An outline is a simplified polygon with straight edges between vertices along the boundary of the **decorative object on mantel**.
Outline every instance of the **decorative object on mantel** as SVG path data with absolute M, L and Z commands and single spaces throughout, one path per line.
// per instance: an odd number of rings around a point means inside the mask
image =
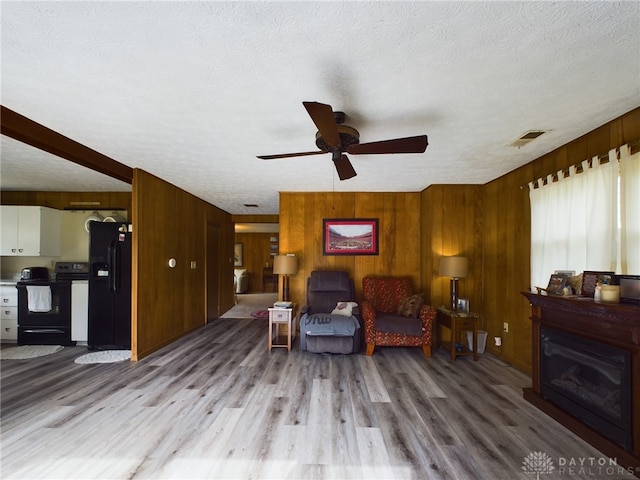
M 458 279 L 467 277 L 468 271 L 468 258 L 459 256 L 453 256 L 449 257 L 441 257 L 439 267 L 439 275 L 450 277 L 450 303 L 451 309 L 455 311 L 458 305 Z
M 583 271 L 583 279 L 581 289 L 581 296 L 594 298 L 596 291 L 596 287 L 599 285 L 608 285 L 612 283 L 612 279 L 615 272 L 609 271 Z
M 628 303 L 638 305 L 640 305 L 640 275 L 615 275 L 614 278 L 613 285 L 620 285 L 620 301 L 623 303 Z
M 567 287 L 568 276 L 564 274 L 555 274 L 555 273 L 550 276 L 550 279 L 546 291 L 548 294 L 555 295 L 569 295 Z
M 600 301 L 610 303 L 620 303 L 620 285 L 603 285 L 596 288 L 600 288 Z
M 549 283 L 546 288 L 540 287 L 535 287 L 538 294 L 559 295 L 563 296 L 582 295 L 582 291 L 584 274 L 575 275 L 575 271 L 568 271 L 556 270 L 550 277 Z M 587 293 L 585 296 L 593 297 L 595 292 L 595 287 L 591 294 Z M 594 285 L 598 282 L 594 279 Z
M 19 360 L 35 358 L 50 355 L 61 351 L 64 347 L 60 345 L 23 345 L 25 346 L 2 348 L 0 351 L 0 360 Z

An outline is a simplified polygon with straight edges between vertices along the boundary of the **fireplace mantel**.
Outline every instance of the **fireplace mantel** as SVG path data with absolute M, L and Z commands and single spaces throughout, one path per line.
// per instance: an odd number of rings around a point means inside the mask
M 619 465 L 634 468 L 636 472 L 640 472 L 640 306 L 627 304 L 607 304 L 584 298 L 541 295 L 530 292 L 521 292 L 529 301 L 532 307 L 532 387 L 524 389 L 524 398 L 607 455 L 618 460 Z M 542 326 L 548 327 L 629 351 L 631 356 L 632 387 L 631 391 L 632 419 L 632 446 L 630 450 L 623 448 L 597 432 L 572 415 L 541 396 L 541 386 L 540 363 L 541 359 L 540 336 Z

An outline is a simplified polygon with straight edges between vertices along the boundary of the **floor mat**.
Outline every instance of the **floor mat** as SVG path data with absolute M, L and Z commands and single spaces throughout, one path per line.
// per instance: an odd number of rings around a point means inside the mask
M 64 347 L 59 345 L 27 345 L 23 346 L 4 348 L 0 351 L 0 359 L 5 360 L 17 360 L 33 358 L 49 355 L 57 352 L 63 350 Z
M 265 310 L 273 305 L 278 299 L 278 293 L 260 293 L 256 294 L 236 294 L 237 304 L 235 305 L 221 316 L 221 318 L 252 318 L 251 315 L 254 311 Z
M 99 351 L 86 354 L 75 359 L 75 363 L 80 364 L 114 363 L 131 359 L 131 350 L 106 350 L 104 351 Z

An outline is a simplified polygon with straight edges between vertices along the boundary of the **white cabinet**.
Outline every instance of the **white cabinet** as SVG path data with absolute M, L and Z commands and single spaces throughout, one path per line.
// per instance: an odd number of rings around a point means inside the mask
M 18 299 L 16 285 L 0 285 L 0 339 L 2 342 L 15 343 L 17 340 L 17 297 Z
M 56 257 L 61 255 L 61 211 L 49 208 L 36 206 L 12 206 L 2 205 L 0 209 L 1 237 L 0 248 L 0 255 L 7 256 L 47 256 Z

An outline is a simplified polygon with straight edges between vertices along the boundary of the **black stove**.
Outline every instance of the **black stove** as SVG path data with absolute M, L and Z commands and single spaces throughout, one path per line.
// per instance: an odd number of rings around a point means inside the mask
M 18 344 L 22 345 L 37 344 L 48 344 L 71 345 L 76 344 L 71 339 L 71 285 L 74 280 L 87 280 L 89 269 L 88 262 L 56 262 L 54 271 L 55 279 L 41 279 L 24 280 L 17 282 L 18 294 Z
M 89 262 L 56 262 L 53 276 L 38 275 L 30 279 L 22 279 L 16 283 L 19 285 L 41 286 L 52 285 L 60 283 L 65 283 L 69 284 L 75 280 L 88 280 L 89 276 Z M 46 268 L 42 266 L 42 270 L 46 270 Z
M 89 262 L 56 262 L 54 271 L 55 273 L 55 281 L 89 280 Z

